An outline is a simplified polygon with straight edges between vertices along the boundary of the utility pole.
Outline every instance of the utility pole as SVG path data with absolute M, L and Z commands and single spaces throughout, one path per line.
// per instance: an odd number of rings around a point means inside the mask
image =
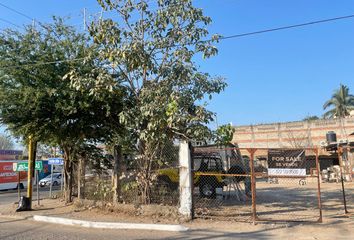
M 50 198 L 52 198 L 52 190 L 53 180 L 54 168 L 54 164 L 51 164 L 51 177 L 50 192 Z M 56 158 L 56 146 L 53 151 L 53 157 Z
M 28 176 L 27 193 L 27 197 L 29 200 L 29 207 L 28 205 L 29 210 L 32 209 L 32 202 L 33 188 L 33 184 L 34 166 L 35 162 L 34 157 L 34 142 L 32 136 L 29 136 L 28 155 Z

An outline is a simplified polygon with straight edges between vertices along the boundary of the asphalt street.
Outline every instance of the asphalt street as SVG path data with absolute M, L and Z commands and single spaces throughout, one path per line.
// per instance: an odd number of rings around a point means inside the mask
M 0 191 L 0 205 L 4 204 L 8 204 L 18 202 L 18 192 L 14 190 L 10 190 L 6 191 Z M 48 198 L 49 196 L 49 187 L 42 187 L 44 188 L 39 188 L 39 195 L 40 199 L 43 198 Z M 33 201 L 37 201 L 37 198 L 36 187 L 34 187 L 33 192 Z M 56 186 L 54 187 L 53 188 L 53 194 L 60 192 L 60 186 Z M 24 196 L 26 195 L 26 189 L 21 189 L 21 195 Z
M 0 219 L 0 239 L 5 240 L 19 240 L 24 239 L 47 240 L 75 240 L 77 239 L 84 240 L 123 239 L 162 239 L 173 236 L 174 234 L 162 232 L 138 231 L 128 231 L 122 230 L 122 231 L 94 229 L 89 229 L 77 227 L 57 226 L 54 224 L 49 224 L 25 220 L 7 219 Z
M 265 232 L 243 233 L 236 233 L 200 230 L 193 230 L 179 233 L 179 232 L 150 231 L 136 230 L 120 230 L 98 229 L 65 226 L 39 222 L 28 220 L 11 219 L 1 218 L 0 216 L 0 239 L 3 240 L 53 240 L 106 240 L 118 240 L 165 239 L 175 240 L 190 239 L 244 239 L 246 236 L 250 239 L 271 239 L 271 236 Z

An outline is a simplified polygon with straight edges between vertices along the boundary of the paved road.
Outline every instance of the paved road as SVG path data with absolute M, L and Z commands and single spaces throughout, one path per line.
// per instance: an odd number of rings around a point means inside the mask
M 49 240 L 94 240 L 101 239 L 99 240 L 110 239 L 114 240 L 121 239 L 119 240 L 128 239 L 126 240 L 135 239 L 185 239 L 186 234 L 169 232 L 151 231 L 123 230 L 91 229 L 76 227 L 60 226 L 59 228 L 55 225 L 36 222 L 28 220 L 21 220 L 0 218 L 0 240 L 17 240 L 24 239 L 29 240 L 31 239 L 40 240 L 44 239 Z
M 0 217 L 0 240 L 20 240 L 24 239 L 29 240 L 85 240 L 118 240 L 129 240 L 136 239 L 134 240 L 149 239 L 168 239 L 172 240 L 193 239 L 243 239 L 246 237 L 250 239 L 271 239 L 267 233 L 259 233 L 257 232 L 244 234 L 244 233 L 212 232 L 205 230 L 196 230 L 180 233 L 171 232 L 153 231 L 131 230 L 120 230 L 98 229 L 91 229 L 78 227 L 60 226 L 27 220 L 8 219 Z
M 331 240 L 336 239 L 351 240 L 353 235 L 352 224 L 347 221 L 339 221 L 338 224 L 334 223 L 328 223 L 308 225 L 298 224 L 287 227 L 264 227 L 256 229 L 239 229 L 232 232 L 227 231 L 207 230 L 209 229 L 200 230 L 196 229 L 181 233 L 157 231 L 125 230 L 93 229 L 78 227 L 73 227 L 33 221 L 8 218 L 0 216 L 0 239 L 3 240 L 64 240 L 118 240 L 166 239 L 173 240 L 192 239 L 196 240 L 205 239 L 215 239 L 219 240 L 232 239 L 257 239 L 261 240 L 280 239 L 326 239 Z
M 14 203 L 18 201 L 18 192 L 13 190 L 8 190 L 10 191 L 0 191 L 0 205 Z M 44 197 L 45 198 L 49 197 L 49 187 L 43 187 L 45 188 L 40 188 L 40 199 Z M 60 185 L 59 187 L 55 186 L 54 188 L 53 186 L 53 194 L 60 191 Z M 34 186 L 33 195 L 33 200 L 37 200 L 36 195 L 36 189 Z M 26 189 L 22 189 L 21 191 L 21 195 L 26 195 Z

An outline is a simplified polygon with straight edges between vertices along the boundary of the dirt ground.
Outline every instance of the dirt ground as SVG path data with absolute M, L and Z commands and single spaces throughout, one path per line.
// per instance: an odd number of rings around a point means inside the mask
M 271 184 L 262 182 L 257 184 L 257 212 L 259 217 L 276 220 L 304 220 L 309 222 L 266 221 L 253 224 L 250 217 L 250 199 L 243 201 L 238 201 L 233 195 L 228 199 L 220 198 L 214 201 L 214 205 L 205 201 L 204 210 L 207 214 L 200 216 L 191 222 L 187 222 L 180 218 L 176 207 L 159 205 L 139 206 L 124 204 L 117 207 L 109 206 L 100 206 L 100 204 L 88 201 L 66 205 L 61 199 L 43 199 L 39 207 L 34 203 L 34 211 L 15 213 L 16 204 L 0 205 L 0 215 L 18 218 L 29 218 L 34 215 L 55 216 L 82 220 L 116 222 L 183 224 L 196 231 L 208 231 L 240 233 L 249 234 L 255 238 L 265 235 L 281 237 L 285 239 L 294 239 L 295 235 L 299 239 L 329 239 L 335 237 L 339 239 L 350 239 L 354 234 L 354 219 L 353 215 L 354 209 L 354 183 L 346 184 L 349 215 L 344 215 L 340 183 L 325 183 L 321 184 L 323 212 L 323 223 L 315 223 L 319 215 L 317 202 L 316 185 L 308 182 L 305 186 L 293 185 L 287 183 Z M 291 229 L 292 237 L 288 234 Z
M 183 221 L 178 217 L 177 207 L 155 205 L 137 206 L 126 204 L 115 207 L 107 205 L 103 205 L 90 201 L 86 201 L 80 202 L 76 201 L 72 204 L 67 205 L 61 199 L 43 199 L 40 206 L 34 203 L 33 207 L 34 211 L 16 212 L 15 211 L 18 205 L 14 204 L 0 205 L 0 214 L 3 215 L 17 217 L 30 217 L 34 215 L 41 215 L 57 217 L 62 217 L 82 220 L 95 221 L 120 222 L 147 223 L 173 223 L 175 224 Z
M 304 184 L 299 184 L 299 179 L 286 179 L 276 184 L 263 181 L 257 182 L 256 191 L 256 207 L 257 215 L 260 220 L 315 222 L 319 220 L 320 216 L 320 211 L 318 197 L 318 188 L 317 181 L 308 181 Z M 237 196 L 234 191 L 231 194 L 227 193 L 226 195 L 212 199 L 199 198 L 197 192 L 194 197 L 195 201 L 196 215 L 201 218 L 224 219 L 230 219 L 243 222 L 252 222 L 252 203 L 251 199 L 241 195 Z M 322 214 L 324 219 L 339 215 L 344 212 L 341 183 L 321 183 L 321 194 Z M 347 209 L 354 211 L 354 182 L 346 182 L 345 186 L 347 205 Z

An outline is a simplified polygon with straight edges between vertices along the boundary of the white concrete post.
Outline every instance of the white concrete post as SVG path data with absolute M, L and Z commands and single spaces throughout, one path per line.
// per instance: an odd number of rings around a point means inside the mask
M 180 200 L 180 204 L 179 213 L 186 217 L 190 219 L 192 218 L 192 183 L 193 185 L 192 178 L 192 172 L 191 159 L 188 142 L 184 141 L 181 141 L 179 151 L 179 184 Z

